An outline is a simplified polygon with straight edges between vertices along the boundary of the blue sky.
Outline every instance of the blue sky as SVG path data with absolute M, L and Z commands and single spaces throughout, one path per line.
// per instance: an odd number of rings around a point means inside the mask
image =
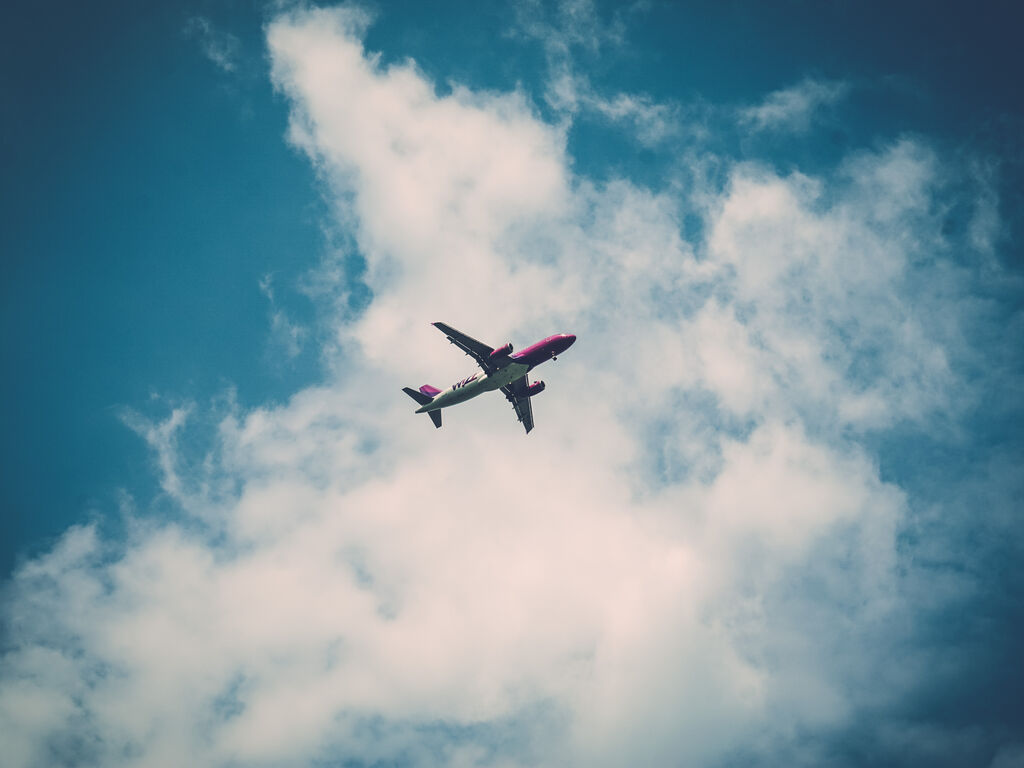
M 1024 765 L 1024 713 L 1017 702 L 1024 588 L 1015 568 L 1021 557 L 1022 120 L 1018 13 L 1012 4 L 578 3 L 385 3 L 329 9 L 213 2 L 17 9 L 1 34 L 0 94 L 9 108 L 2 147 L 3 353 L 3 661 L 0 667 L 0 731 L 17 765 L 624 765 Z M 400 386 L 452 382 L 469 371 L 428 322 L 442 319 L 496 345 L 572 331 L 580 340 L 550 371 L 527 439 L 499 400 L 462 406 L 437 433 L 400 397 Z

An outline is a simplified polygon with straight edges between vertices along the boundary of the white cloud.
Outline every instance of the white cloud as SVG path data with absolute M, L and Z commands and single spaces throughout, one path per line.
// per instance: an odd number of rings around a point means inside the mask
M 839 81 L 829 81 L 807 78 L 798 84 L 772 92 L 761 104 L 741 110 L 739 116 L 741 122 L 749 125 L 756 130 L 787 131 L 805 133 L 822 110 L 835 104 L 845 97 L 849 90 L 849 84 Z
M 746 314 L 741 326 L 749 341 L 746 356 L 759 356 L 774 386 L 758 381 L 759 393 L 748 392 L 748 403 L 784 407 L 772 397 L 780 394 L 790 403 L 812 403 L 816 411 L 831 407 L 838 421 L 865 427 L 886 426 L 901 418 L 920 419 L 949 406 L 955 383 L 947 355 L 960 352 L 959 342 L 938 319 L 957 292 L 949 285 L 964 277 L 939 256 L 950 247 L 943 241 L 941 212 L 931 206 L 939 182 L 936 157 L 916 143 L 904 139 L 882 153 L 859 156 L 848 162 L 829 194 L 840 194 L 837 203 L 824 203 L 821 183 L 798 174 L 783 179 L 764 169 L 742 165 L 732 176 L 729 192 L 712 216 L 708 245 L 709 258 L 736 276 L 730 283 L 735 304 Z
M 51 763 L 54 755 L 107 765 L 305 765 L 318 759 L 407 762 L 412 765 L 594 765 L 706 763 L 743 746 L 786 743 L 797 729 L 840 728 L 869 696 L 859 681 L 897 670 L 903 658 L 876 639 L 896 610 L 896 529 L 907 505 L 903 492 L 885 481 L 857 434 L 949 407 L 955 338 L 929 323 L 950 283 L 940 223 L 931 203 L 938 188 L 937 157 L 909 139 L 850 160 L 835 178 L 783 177 L 753 165 L 736 167 L 726 188 L 699 190 L 708 237 L 693 245 L 680 236 L 681 199 L 621 180 L 598 186 L 572 174 L 563 131 L 540 121 L 526 95 L 454 91 L 442 98 L 412 62 L 385 68 L 360 43 L 368 19 L 356 10 L 292 12 L 267 27 L 275 83 L 293 105 L 290 134 L 323 176 L 366 261 L 372 303 L 357 319 L 338 323 L 332 376 L 280 406 L 227 410 L 209 453 L 197 456 L 178 440 L 189 414 L 181 408 L 162 423 L 129 420 L 157 453 L 164 491 L 184 510 L 182 522 L 138 521 L 120 550 L 111 552 L 91 527 L 72 529 L 51 553 L 21 568 L 10 590 L 11 640 L 2 667 L 0 739 L 17 766 Z M 399 393 L 401 384 L 447 383 L 470 366 L 427 322 L 441 318 L 494 343 L 572 330 L 580 340 L 550 372 L 549 389 L 535 404 L 538 429 L 525 439 L 501 398 L 462 405 L 438 432 Z M 700 469 L 651 484 L 652 426 L 660 423 L 665 452 Z M 682 393 L 703 399 L 699 408 L 674 405 Z
M 291 136 L 311 157 L 338 190 L 356 189 L 354 208 L 359 244 L 367 262 L 367 281 L 377 298 L 361 323 L 360 332 L 377 334 L 377 344 L 364 344 L 366 353 L 391 356 L 385 349 L 412 334 L 410 326 L 431 306 L 455 322 L 458 315 L 481 316 L 485 305 L 501 330 L 523 313 L 517 297 L 551 277 L 550 268 L 539 261 L 511 266 L 493 255 L 502 235 L 523 222 L 560 216 L 568 202 L 564 158 L 564 136 L 535 119 L 522 94 L 475 94 L 459 88 L 449 97 L 440 100 L 411 63 L 379 71 L 355 39 L 338 37 L 351 21 L 325 11 L 298 25 L 276 24 L 269 29 L 275 80 L 295 101 Z M 488 286 L 488 291 L 466 292 L 465 285 Z M 420 341 L 428 335 L 418 328 Z

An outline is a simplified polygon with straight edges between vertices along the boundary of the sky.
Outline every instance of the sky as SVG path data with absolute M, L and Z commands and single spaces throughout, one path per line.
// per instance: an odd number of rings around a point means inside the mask
M 2 317 L 0 556 L 0 742 L 10 766 L 769 766 L 1024 766 L 1022 517 L 1024 441 L 1024 110 L 1018 97 L 1020 13 L 1013 3 L 591 2 L 298 4 L 195 1 L 168 3 L 107 2 L 11 8 L 0 33 Z M 429 323 L 440 319 L 494 346 L 574 332 L 577 344 L 534 374 L 548 386 L 533 404 L 537 428 L 527 437 L 502 397 L 483 397 L 449 411 L 436 431 L 400 387 L 450 384 L 473 368 Z

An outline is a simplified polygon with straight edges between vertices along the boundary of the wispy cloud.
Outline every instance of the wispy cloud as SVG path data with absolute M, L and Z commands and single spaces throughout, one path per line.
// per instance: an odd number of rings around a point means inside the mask
M 275 350 L 280 350 L 290 359 L 298 356 L 302 351 L 307 335 L 307 329 L 299 324 L 292 321 L 287 313 L 276 303 L 273 284 L 273 276 L 265 275 L 259 285 L 261 291 L 267 299 L 270 305 L 270 340 Z
M 615 11 L 603 18 L 599 8 L 592 0 L 561 0 L 551 3 L 545 3 L 538 0 L 529 1 L 515 5 L 517 24 L 513 34 L 521 35 L 538 41 L 543 45 L 550 56 L 561 57 L 569 54 L 573 47 L 595 53 L 604 48 L 621 46 L 624 41 L 626 27 L 625 17 L 643 7 L 644 3 L 620 4 Z
M 975 587 L 953 568 L 934 581 L 900 538 L 918 504 L 910 490 L 882 473 L 872 437 L 908 423 L 925 433 L 969 404 L 975 383 L 963 375 L 978 284 L 959 259 L 975 235 L 949 233 L 943 213 L 960 193 L 951 169 L 922 141 L 902 139 L 850 157 L 837 169 L 815 177 L 747 164 L 731 164 L 724 184 L 659 193 L 623 178 L 599 184 L 573 173 L 563 129 L 543 122 L 523 94 L 477 93 L 457 86 L 443 98 L 412 62 L 384 68 L 362 46 L 365 15 L 338 8 L 278 16 L 267 28 L 274 83 L 291 104 L 290 136 L 324 179 L 366 262 L 369 307 L 335 323 L 332 375 L 281 405 L 225 409 L 204 449 L 180 438 L 190 416 L 179 409 L 162 422 L 130 421 L 157 454 L 165 490 L 179 505 L 177 520 L 139 520 L 122 544 L 107 542 L 89 525 L 70 530 L 52 552 L 18 571 L 5 608 L 12 627 L 2 666 L 0 738 L 15 766 L 59 761 L 113 765 L 380 763 L 419 765 L 703 765 L 789 754 L 792 764 L 821 764 L 823 740 L 860 724 L 863 712 L 896 711 L 932 673 L 933 651 L 912 644 L 923 590 L 941 608 Z M 466 404 L 437 432 L 401 398 L 400 385 L 455 380 L 466 366 L 427 322 L 444 319 L 486 340 L 522 343 L 558 330 L 580 335 L 535 405 L 538 426 L 526 446 L 501 398 Z M 699 241 L 682 237 L 678 211 L 696 204 L 705 224 Z M 1001 735 L 981 730 L 979 751 L 995 754 Z M 878 736 L 911 751 L 910 729 Z
M 208 18 L 201 16 L 195 16 L 189 18 L 185 25 L 184 34 L 198 43 L 204 55 L 219 68 L 226 72 L 232 73 L 237 69 L 240 50 L 240 42 L 236 35 L 217 29 Z
M 672 103 L 660 103 L 645 94 L 618 93 L 610 97 L 601 95 L 592 85 L 587 78 L 573 72 L 572 68 L 567 65 L 559 71 L 552 72 L 545 99 L 549 105 L 570 119 L 582 115 L 595 116 L 624 127 L 643 145 L 653 147 L 680 135 L 682 118 L 679 108 Z
M 655 146 L 676 135 L 680 130 L 678 106 L 668 103 L 660 103 L 647 94 L 622 93 L 606 96 L 593 87 L 588 77 L 579 71 L 578 56 L 593 57 L 604 51 L 620 49 L 625 43 L 626 18 L 644 10 L 646 4 L 641 2 L 621 6 L 605 20 L 591 0 L 566 0 L 549 6 L 539 3 L 528 3 L 517 6 L 518 25 L 513 33 L 539 42 L 544 49 L 547 66 L 546 102 L 569 121 L 582 114 L 599 117 L 626 128 L 645 146 Z
M 759 131 L 788 131 L 798 133 L 806 132 L 825 109 L 836 104 L 844 98 L 849 91 L 849 84 L 841 81 L 832 81 L 807 78 L 795 85 L 772 92 L 759 105 L 745 108 L 740 111 L 740 121 Z

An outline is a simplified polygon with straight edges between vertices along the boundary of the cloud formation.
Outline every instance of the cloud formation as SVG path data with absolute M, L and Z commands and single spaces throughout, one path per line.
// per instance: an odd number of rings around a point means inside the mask
M 953 419 L 973 391 L 959 372 L 974 312 L 971 272 L 956 259 L 993 241 L 949 232 L 944 213 L 959 191 L 934 150 L 909 137 L 851 156 L 833 173 L 818 178 L 737 163 L 723 185 L 657 192 L 623 178 L 599 184 L 573 174 L 564 127 L 544 123 L 526 94 L 436 90 L 411 61 L 385 68 L 361 44 L 369 19 L 358 10 L 335 9 L 282 14 L 266 29 L 274 82 L 292 105 L 289 139 L 309 156 L 361 255 L 372 301 L 357 317 L 334 316 L 330 376 L 281 405 L 248 410 L 224 403 L 203 451 L 185 433 L 197 416 L 183 407 L 162 422 L 131 421 L 156 454 L 165 492 L 181 513 L 174 521 L 130 517 L 125 541 L 108 540 L 91 524 L 70 529 L 54 549 L 17 572 L 5 602 L 8 639 L 0 673 L 0 738 L 13 765 L 302 765 L 325 763 L 479 766 L 751 763 L 785 754 L 793 764 L 821 764 L 834 735 L 855 727 L 867 712 L 894 712 L 918 690 L 935 656 L 912 646 L 919 575 L 900 544 L 916 503 L 909 490 L 882 474 L 872 438 L 907 424 L 927 434 L 939 413 Z M 505 402 L 480 400 L 456 409 L 437 432 L 399 393 L 400 385 L 454 381 L 468 366 L 427 323 L 442 319 L 496 345 L 563 331 L 579 334 L 535 404 L 538 428 L 525 443 Z M 982 733 L 972 755 L 995 754 L 999 766 L 1020 753 L 1004 733 Z M 930 583 L 933 605 L 954 601 L 971 587 L 950 573 Z M 907 727 L 865 739 L 900 744 L 882 755 L 915 757 Z M 682 237 L 681 212 L 696 207 L 704 224 L 699 241 Z M 978 215 L 992 222 L 992 197 Z
M 806 78 L 797 84 L 770 93 L 761 104 L 741 110 L 740 117 L 742 122 L 759 131 L 788 131 L 796 133 L 804 133 L 809 130 L 815 118 L 819 117 L 822 110 L 835 104 L 845 97 L 849 90 L 849 84 L 839 81 L 829 81 L 811 78 Z

